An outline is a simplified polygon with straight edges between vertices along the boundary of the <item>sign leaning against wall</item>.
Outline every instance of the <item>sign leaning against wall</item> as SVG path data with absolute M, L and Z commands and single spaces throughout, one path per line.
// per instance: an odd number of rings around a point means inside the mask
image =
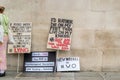
M 12 34 L 13 32 L 13 37 L 15 41 L 15 43 L 14 44 L 10 43 L 8 45 L 8 53 L 30 53 L 31 51 L 31 37 L 32 23 L 30 22 L 16 22 L 14 23 L 10 23 L 10 27 Z
M 53 18 L 51 18 L 51 26 L 50 27 L 48 40 L 47 44 L 47 48 L 51 49 L 64 50 L 70 50 L 71 39 L 72 31 L 73 20 L 65 19 L 57 18 L 59 19 Z
M 58 58 L 57 61 L 57 71 L 80 71 L 80 61 L 79 57 L 64 57 L 62 58 Z
M 24 57 L 24 67 L 23 68 L 24 72 L 55 72 L 56 70 L 56 52 L 53 51 L 49 52 L 41 52 L 35 51 L 37 52 L 31 52 L 31 54 L 25 54 Z

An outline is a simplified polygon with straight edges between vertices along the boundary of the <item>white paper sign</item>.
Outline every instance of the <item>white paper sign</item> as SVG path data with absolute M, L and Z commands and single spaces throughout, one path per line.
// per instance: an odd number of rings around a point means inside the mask
M 32 61 L 48 61 L 48 57 L 32 57 Z
M 48 52 L 34 52 L 33 51 L 32 56 L 48 56 Z
M 80 65 L 79 61 L 80 61 L 79 57 L 70 57 L 68 58 L 58 58 L 57 61 L 57 71 L 80 71 Z
M 27 66 L 26 71 L 53 71 L 53 67 L 28 67 Z
M 54 62 L 27 62 L 26 61 L 25 66 L 54 66 Z

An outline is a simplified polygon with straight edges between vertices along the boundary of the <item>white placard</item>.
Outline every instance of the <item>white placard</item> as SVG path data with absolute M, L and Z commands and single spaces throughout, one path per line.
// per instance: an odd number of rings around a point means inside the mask
M 48 61 L 48 57 L 32 57 L 32 61 Z
M 80 71 L 80 61 L 79 57 L 70 57 L 68 58 L 58 58 L 57 61 L 57 71 Z
M 47 45 L 47 48 L 51 49 L 62 50 L 68 50 L 66 51 L 70 50 L 71 40 L 72 32 L 73 20 L 68 19 L 56 18 L 51 18 L 51 23 L 49 33 Z
M 33 51 L 32 56 L 48 56 L 48 52 L 34 52 Z
M 32 23 L 30 22 L 12 22 L 14 23 L 10 23 L 10 29 L 13 34 L 13 39 L 14 37 L 15 43 L 14 44 L 10 43 L 8 43 L 8 53 L 30 53 L 31 51 L 31 40 L 32 36 L 31 38 L 32 27 Z
M 26 71 L 53 71 L 53 67 L 26 67 Z
M 54 62 L 27 62 L 26 61 L 25 66 L 54 66 Z

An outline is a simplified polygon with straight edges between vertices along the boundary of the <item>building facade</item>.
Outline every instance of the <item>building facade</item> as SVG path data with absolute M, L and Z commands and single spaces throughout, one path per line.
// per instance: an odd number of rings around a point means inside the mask
M 71 41 L 71 47 L 70 51 L 59 51 L 59 52 L 57 57 L 79 57 L 80 59 L 80 63 L 81 71 L 120 71 L 120 4 L 119 6 L 120 0 L 28 0 L 0 0 L 0 5 L 2 5 L 6 7 L 6 9 L 5 13 L 9 16 L 10 22 L 32 22 L 32 51 L 54 51 L 51 49 L 47 49 L 47 42 L 50 26 L 51 17 L 52 18 L 60 18 L 73 20 L 72 34 Z M 8 70 L 16 70 L 18 65 L 18 55 L 16 54 L 7 54 L 7 58 Z M 19 67 L 21 71 L 23 68 L 23 60 L 24 62 L 23 54 L 20 54 L 20 62 Z

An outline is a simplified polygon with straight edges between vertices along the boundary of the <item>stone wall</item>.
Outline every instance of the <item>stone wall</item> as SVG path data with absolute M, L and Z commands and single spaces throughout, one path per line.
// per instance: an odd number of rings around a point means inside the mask
M 80 57 L 81 69 L 81 71 L 120 71 L 120 20 L 120 0 L 0 0 L 0 5 L 4 5 L 6 7 L 6 11 L 5 13 L 9 16 L 10 20 L 10 22 L 32 22 L 33 25 L 32 30 L 32 51 L 50 51 L 46 48 L 47 42 L 48 34 L 50 26 L 50 19 L 56 17 L 54 18 L 59 18 L 72 19 L 74 24 L 73 29 L 72 38 L 71 51 L 59 51 L 58 57 L 72 56 L 76 56 Z M 13 54 L 9 54 L 7 55 L 8 61 L 8 70 L 16 70 L 17 64 L 17 59 L 18 55 Z M 22 71 L 23 61 L 23 54 L 21 54 L 20 57 L 20 68 Z

